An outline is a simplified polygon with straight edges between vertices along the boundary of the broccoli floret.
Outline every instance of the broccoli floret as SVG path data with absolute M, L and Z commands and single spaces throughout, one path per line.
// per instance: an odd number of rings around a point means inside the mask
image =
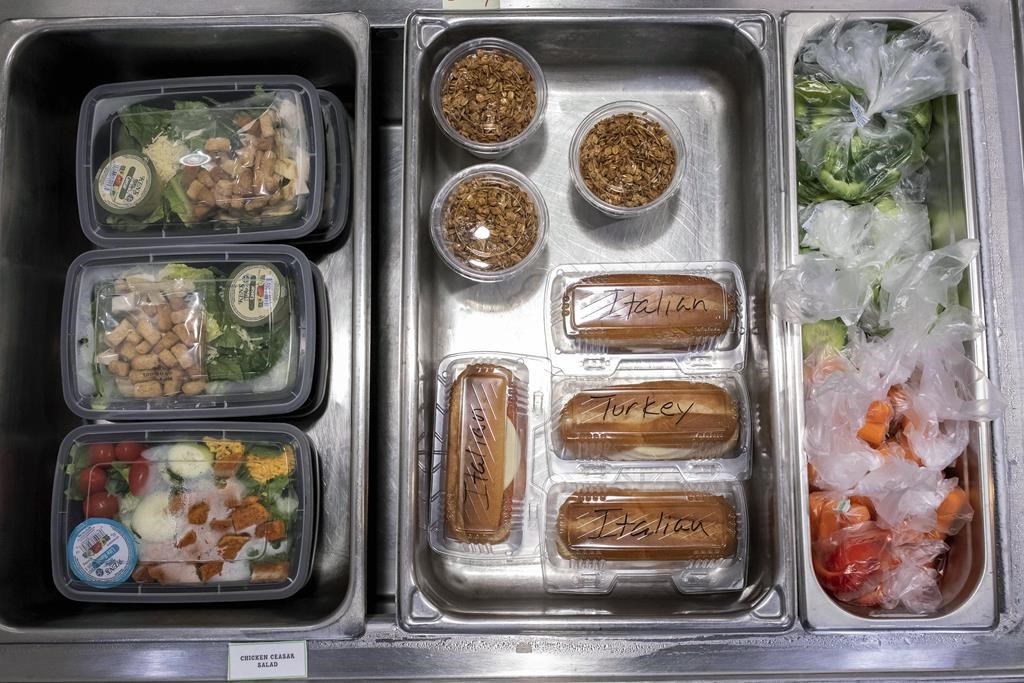
M 808 356 L 814 351 L 823 347 L 830 348 L 837 351 L 843 349 L 847 342 L 847 327 L 840 319 L 831 319 L 802 325 L 802 345 L 804 358 Z

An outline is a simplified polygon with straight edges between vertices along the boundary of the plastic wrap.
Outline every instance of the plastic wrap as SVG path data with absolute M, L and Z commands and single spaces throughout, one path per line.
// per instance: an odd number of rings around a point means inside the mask
M 878 113 L 905 110 L 934 98 L 959 92 L 969 85 L 971 75 L 958 59 L 963 51 L 960 35 L 960 12 L 951 11 L 931 20 L 899 32 L 891 32 L 885 24 L 857 21 L 853 22 L 839 21 L 823 36 L 805 51 L 803 59 L 814 63 L 834 80 L 849 87 L 853 95 L 850 102 L 851 110 L 859 122 L 865 122 Z
M 532 536 L 525 528 L 533 492 L 528 485 L 532 462 L 538 448 L 534 438 L 540 426 L 531 396 L 545 397 L 549 371 L 545 359 L 482 353 L 459 354 L 445 358 L 438 369 L 431 488 L 429 543 L 435 551 L 473 562 L 512 562 L 536 557 L 538 551 L 523 539 Z
M 550 487 L 546 502 L 546 525 L 544 549 L 544 580 L 548 591 L 559 593 L 608 593 L 621 583 L 657 585 L 669 579 L 680 592 L 706 593 L 741 589 L 745 585 L 749 534 L 744 491 L 737 484 L 696 484 L 672 476 L 653 482 L 621 477 L 601 484 L 560 483 Z
M 842 119 L 836 119 L 821 126 L 796 143 L 800 155 L 798 173 L 801 199 L 806 203 L 834 198 L 856 203 L 870 201 L 897 188 L 903 179 L 921 167 L 926 159 L 922 141 L 900 120 L 890 119 L 861 126 L 854 122 Z
M 889 274 L 907 260 L 925 253 L 930 245 L 930 227 L 926 206 L 887 199 L 876 204 L 850 205 L 840 201 L 826 201 L 801 211 L 802 246 L 816 250 L 782 272 L 773 286 L 771 299 L 774 312 L 785 320 L 805 323 L 838 318 L 849 324 L 860 323 L 870 308 L 871 327 L 889 323 L 894 306 L 900 306 L 900 286 L 906 279 L 910 287 L 922 268 L 937 278 L 929 265 L 936 261 L 948 265 L 944 258 L 921 259 L 925 262 L 917 268 L 899 267 L 894 276 Z M 896 289 L 896 297 L 887 296 L 884 319 L 878 303 L 879 289 L 882 285 Z M 953 250 L 957 254 L 967 254 L 969 248 Z
M 744 276 L 739 267 L 731 261 L 712 262 L 601 264 L 561 265 L 550 271 L 546 287 L 551 322 L 547 339 L 552 363 L 556 368 L 572 374 L 595 371 L 607 372 L 623 362 L 653 363 L 670 361 L 683 370 L 730 371 L 742 368 L 746 359 L 748 320 Z
M 556 376 L 553 382 L 551 420 L 546 431 L 549 437 L 549 467 L 555 475 L 584 475 L 595 479 L 619 471 L 671 471 L 705 480 L 742 480 L 750 474 L 751 438 L 749 398 L 739 375 L 696 375 L 661 369 L 640 370 L 621 370 L 609 376 Z

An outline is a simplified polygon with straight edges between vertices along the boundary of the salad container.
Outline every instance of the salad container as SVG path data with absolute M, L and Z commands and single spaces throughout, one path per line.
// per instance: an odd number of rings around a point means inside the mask
M 297 239 L 309 234 L 320 222 L 324 188 L 324 135 L 322 114 L 316 90 L 307 80 L 293 76 L 245 76 L 172 79 L 107 84 L 95 88 L 86 96 L 80 112 L 77 154 L 77 188 L 81 223 L 87 237 L 100 246 L 152 245 L 167 242 L 243 242 Z
M 323 203 L 321 218 L 316 228 L 306 236 L 296 241 L 301 244 L 323 243 L 331 241 L 343 233 L 348 221 L 352 170 L 350 133 L 350 118 L 344 105 L 337 96 L 326 90 L 317 90 L 323 117 L 324 139 L 324 180 Z
M 309 579 L 316 529 L 314 458 L 308 438 L 298 429 L 286 424 L 213 422 L 209 423 L 143 423 L 135 425 L 88 425 L 74 430 L 63 440 L 54 479 L 51 525 L 52 571 L 57 590 L 72 600 L 91 602 L 201 602 L 281 599 L 295 594 Z
M 62 374 L 65 399 L 73 412 L 89 419 L 179 419 L 286 414 L 303 407 L 311 393 L 316 356 L 317 326 L 312 266 L 301 252 L 288 246 L 255 245 L 244 247 L 161 247 L 88 252 L 71 264 L 66 281 L 62 327 Z

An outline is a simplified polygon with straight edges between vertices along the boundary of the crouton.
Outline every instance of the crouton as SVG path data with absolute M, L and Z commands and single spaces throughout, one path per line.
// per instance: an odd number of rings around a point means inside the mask
M 155 380 L 138 383 L 133 385 L 133 392 L 134 398 L 154 398 L 162 395 L 162 386 L 161 382 Z
M 184 323 L 191 317 L 193 313 L 190 309 L 183 309 L 174 311 L 170 314 L 170 318 L 172 325 Z
M 223 567 L 223 561 L 213 561 L 201 564 L 198 569 L 200 579 L 205 583 L 209 581 L 213 578 L 221 574 Z
M 208 138 L 204 146 L 205 151 L 210 152 L 226 152 L 230 151 L 231 147 L 230 141 L 224 137 Z
M 194 381 L 185 382 L 181 388 L 183 393 L 187 396 L 191 396 L 200 394 L 206 389 L 207 383 L 202 380 L 192 380 Z
M 124 341 L 118 348 L 118 353 L 122 359 L 129 362 L 139 355 L 137 345 L 127 341 Z
M 138 355 L 130 361 L 132 369 L 139 370 L 143 370 L 152 369 L 158 367 L 160 363 L 158 356 L 152 353 L 142 355 Z
M 231 530 L 233 526 L 230 519 L 217 519 L 210 521 L 210 528 L 215 531 L 226 531 Z
M 168 350 L 175 345 L 179 341 L 176 335 L 169 331 L 166 331 L 159 342 L 150 350 L 153 352 L 159 354 L 164 350 Z
M 197 178 L 191 182 L 186 191 L 186 194 L 188 198 L 194 201 L 198 201 L 201 192 L 204 188 L 204 186 Z
M 173 353 L 169 350 L 165 349 L 159 352 L 158 357 L 162 364 L 167 368 L 171 368 L 177 365 L 177 360 Z
M 187 347 L 183 343 L 178 343 L 170 349 L 177 362 L 182 368 L 187 370 L 193 367 L 194 363 L 192 355 Z
M 274 124 L 272 115 L 268 110 L 259 116 L 260 132 L 263 137 L 269 137 L 274 135 Z
M 164 396 L 173 396 L 178 394 L 181 389 L 181 380 L 169 378 L 163 381 L 163 390 Z
M 198 181 L 208 190 L 212 189 L 215 185 L 215 181 L 208 171 L 202 169 L 199 173 L 198 177 Z M 202 199 L 202 192 L 199 198 Z
M 126 337 L 124 340 L 132 344 L 136 344 L 140 343 L 143 339 L 139 333 L 133 329 Z
M 269 514 L 265 507 L 257 501 L 238 507 L 232 511 L 231 518 L 235 531 L 238 532 L 263 523 L 269 519 Z
M 196 542 L 197 538 L 195 531 L 190 529 L 179 539 L 175 545 L 175 547 L 180 549 L 188 546 Z
M 115 377 L 115 384 L 120 394 L 127 397 L 134 397 L 134 386 L 127 377 Z
M 218 542 L 217 546 L 224 560 L 232 561 L 236 559 L 237 555 L 249 540 L 250 536 L 247 534 L 237 534 L 233 535 L 229 534 L 222 537 Z
M 143 318 L 136 326 L 137 331 L 151 346 L 159 342 L 162 336 L 161 332 L 155 327 L 149 319 Z
M 197 179 L 200 167 L 196 166 L 185 166 L 182 170 L 181 178 L 182 186 L 188 188 L 191 184 L 191 183 Z
M 154 380 L 163 381 L 162 368 L 154 368 L 156 369 L 140 370 L 131 370 L 128 376 L 131 381 L 136 384 L 143 382 L 154 381 Z
M 256 538 L 264 538 L 268 541 L 273 542 L 285 538 L 286 534 L 286 530 L 284 520 L 276 519 L 262 523 L 256 527 L 255 534 Z
M 123 361 L 118 360 L 112 362 L 107 366 L 110 372 L 119 377 L 126 377 L 129 375 L 130 367 L 128 363 Z
M 282 562 L 268 563 L 254 563 L 251 568 L 251 581 L 254 583 L 274 583 L 286 581 L 289 575 L 289 564 L 286 560 Z
M 185 296 L 179 293 L 168 294 L 168 301 L 171 308 L 174 311 L 180 310 L 186 307 Z
M 108 345 L 112 348 L 118 347 L 127 337 L 132 332 L 134 332 L 134 327 L 127 319 L 123 319 L 114 329 L 105 334 L 105 338 Z
M 171 330 L 173 326 L 171 319 L 171 310 L 169 304 L 160 304 L 157 308 L 157 322 L 156 327 L 161 333 L 165 333 Z

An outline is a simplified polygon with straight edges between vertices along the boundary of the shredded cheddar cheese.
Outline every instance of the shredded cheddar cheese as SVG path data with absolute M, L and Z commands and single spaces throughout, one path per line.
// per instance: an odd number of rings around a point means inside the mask
M 280 455 L 269 457 L 264 457 L 252 454 L 246 455 L 246 466 L 251 477 L 262 485 L 277 477 L 290 474 L 293 470 L 295 465 L 295 459 L 294 452 L 291 446 L 285 444 Z

